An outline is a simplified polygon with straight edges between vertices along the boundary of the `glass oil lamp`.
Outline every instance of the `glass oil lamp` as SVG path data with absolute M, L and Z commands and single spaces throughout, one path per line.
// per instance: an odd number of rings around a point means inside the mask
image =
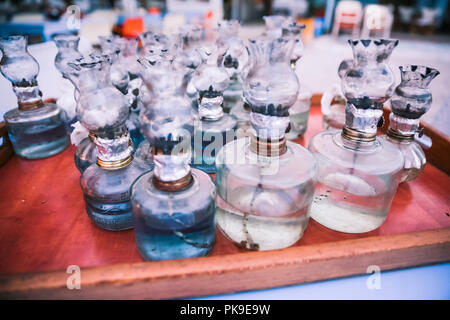
M 138 147 L 141 142 L 145 140 L 144 136 L 142 135 L 140 127 L 139 116 L 143 106 L 143 92 L 141 92 L 143 85 L 142 80 L 139 75 L 140 73 L 140 66 L 137 60 L 139 57 L 137 52 L 139 41 L 137 38 L 120 38 L 120 59 L 119 61 L 128 71 L 130 79 L 128 86 L 127 97 L 130 108 L 130 115 L 126 123 L 128 129 L 135 149 Z
M 222 21 L 218 23 L 218 32 L 219 36 L 217 42 L 219 50 L 219 56 L 218 65 L 224 68 L 229 73 L 230 79 L 229 85 L 224 92 L 223 110 L 236 118 L 237 122 L 237 128 L 245 134 L 250 134 L 251 129 L 250 118 L 250 113 L 251 109 L 248 105 L 244 103 L 242 96 L 242 84 L 244 76 L 247 70 L 249 57 L 244 44 L 238 35 L 240 26 L 238 21 Z
M 204 62 L 196 71 L 193 77 L 192 81 L 198 92 L 199 102 L 198 112 L 200 119 L 197 123 L 193 141 L 193 145 L 194 153 L 192 163 L 194 167 L 202 170 L 208 173 L 214 173 L 216 168 L 215 165 L 215 158 L 217 153 L 223 145 L 230 141 L 235 139 L 237 124 L 236 119 L 232 116 L 223 112 L 222 104 L 224 99 L 223 94 L 229 83 L 229 76 L 225 68 L 217 66 L 218 52 L 216 46 L 209 46 L 202 49 Z
M 142 100 L 145 111 L 153 107 L 154 103 L 158 101 L 158 97 L 165 94 L 166 87 L 165 83 L 166 79 L 165 75 L 168 70 L 176 70 L 177 74 L 181 75 L 182 77 L 178 90 L 180 94 L 185 94 L 187 86 L 190 81 L 195 70 L 202 62 L 200 54 L 195 50 L 195 55 L 191 55 L 182 50 L 182 37 L 179 35 L 167 35 L 150 31 L 139 35 L 144 47 L 145 54 L 138 61 L 142 64 L 141 75 L 144 84 L 141 88 L 141 92 L 145 92 L 146 98 Z M 151 161 L 152 157 L 150 141 L 146 139 L 139 146 L 135 153 L 135 157 L 139 157 L 145 160 Z M 197 114 L 197 110 L 192 109 L 195 114 Z
M 217 46 L 219 50 L 218 59 L 218 65 L 226 69 L 229 75 L 229 85 L 224 92 L 224 96 L 223 109 L 225 113 L 229 113 L 232 108 L 237 107 L 243 108 L 242 91 L 242 71 L 248 61 L 248 55 L 244 43 L 239 37 L 239 30 L 240 26 L 238 21 L 234 20 L 230 20 L 228 21 L 219 21 L 217 30 L 218 34 Z
M 151 108 L 146 108 L 141 117 L 143 125 L 143 132 L 153 149 L 153 157 L 155 165 L 154 171 L 144 174 L 135 181 L 131 188 L 131 200 L 135 225 L 135 234 L 137 247 L 142 257 L 146 260 L 160 260 L 175 259 L 205 256 L 211 251 L 215 242 L 216 231 L 215 214 L 215 186 L 211 178 L 205 173 L 199 170 L 190 168 L 189 163 L 191 159 L 191 140 L 194 128 L 194 117 L 190 101 L 180 89 L 183 76 L 170 66 L 166 65 L 160 93 L 153 102 Z M 146 68 L 156 67 L 165 61 L 152 61 Z
M 90 219 L 98 226 L 107 230 L 123 230 L 132 228 L 133 224 L 130 200 L 130 186 L 136 178 L 151 168 L 148 164 L 137 159 L 133 161 L 132 150 L 132 143 L 125 123 L 129 115 L 129 107 L 123 94 L 112 85 L 109 76 L 110 63 L 107 56 L 92 56 L 75 60 L 68 64 L 78 71 L 76 85 L 80 95 L 77 101 L 77 115 L 80 122 L 90 133 L 97 150 L 97 161 L 89 166 L 82 174 L 80 181 L 86 205 L 86 211 Z
M 264 35 L 270 38 L 275 39 L 282 37 L 283 30 L 282 32 L 283 25 L 285 25 L 294 21 L 291 17 L 279 15 L 271 15 L 269 16 L 264 16 L 263 19 L 265 23 L 265 30 Z
M 203 63 L 203 59 L 201 49 L 206 43 L 206 32 L 203 26 L 196 24 L 189 24 L 182 27 L 179 34 L 182 40 L 183 46 L 183 50 L 177 54 L 176 60 L 179 64 L 191 69 L 192 72 L 187 74 L 186 83 L 186 93 L 191 102 L 192 107 L 196 110 L 198 109 L 198 92 L 193 82 L 194 71 Z
M 67 74 L 71 72 L 71 68 L 67 66 L 69 61 L 82 57 L 82 54 L 78 50 L 78 45 L 81 37 L 71 34 L 59 34 L 52 37 L 58 50 L 58 52 L 55 57 L 55 65 L 56 67 L 63 77 L 60 82 L 62 94 L 56 101 L 57 106 L 65 112 L 65 120 L 68 132 L 72 131 L 71 125 L 77 121 L 76 114 L 75 87 L 70 80 L 70 76 Z
M 420 145 L 423 133 L 419 129 L 420 117 L 430 109 L 432 101 L 431 91 L 428 87 L 430 83 L 440 72 L 435 69 L 424 66 L 410 65 L 400 66 L 401 78 L 401 82 L 396 88 L 391 100 L 391 111 L 388 130 L 384 138 L 395 145 L 403 153 L 405 160 L 401 182 L 414 180 L 424 169 L 426 162 L 426 157 Z M 431 147 L 431 145 L 425 145 L 425 147 Z
M 108 68 L 104 66 L 102 71 L 98 72 L 107 72 L 104 70 L 109 70 L 109 75 L 103 74 L 103 77 L 109 77 L 111 84 L 119 90 L 123 94 L 127 93 L 130 78 L 127 70 L 118 63 L 120 51 L 120 45 L 118 42 L 119 37 L 115 36 L 100 36 L 99 39 L 105 61 L 103 63 L 110 62 L 110 67 Z M 96 163 L 97 159 L 97 148 L 94 142 L 95 133 L 89 132 L 88 136 L 83 139 L 77 144 L 74 156 L 75 165 L 81 174 L 92 164 Z M 76 68 L 70 67 L 67 63 L 67 73 L 73 83 L 78 83 L 77 77 L 83 68 Z M 77 60 L 75 57 L 72 61 Z M 79 92 L 76 93 L 79 97 Z
M 147 57 L 154 57 L 158 56 L 162 59 L 166 59 L 168 61 L 172 61 L 177 58 L 177 59 L 181 60 L 180 55 L 182 52 L 182 40 L 180 35 L 168 35 L 151 31 L 147 31 L 147 32 L 140 34 L 139 37 L 143 46 L 141 56 L 144 60 Z M 144 105 L 148 103 L 151 99 L 151 92 L 144 83 L 141 87 L 141 91 L 145 91 L 143 95 L 147 98 L 142 99 Z M 201 62 L 201 58 L 199 58 L 199 61 L 194 68 L 195 69 Z M 150 67 L 150 70 L 146 70 L 147 77 L 148 79 L 148 73 L 152 71 Z M 184 63 L 179 63 L 178 66 L 184 66 Z
M 281 26 L 282 37 L 293 40 L 295 43 L 294 47 L 291 53 L 290 64 L 291 62 L 291 66 L 295 71 L 297 61 L 302 57 L 304 50 L 304 45 L 301 37 L 302 33 L 306 26 L 304 24 L 293 21 L 290 21 L 289 19 L 284 21 L 284 22 Z
M 99 36 L 99 40 L 102 50 L 102 54 L 108 55 L 111 64 L 109 76 L 112 84 L 123 94 L 127 94 L 128 90 L 128 85 L 130 81 L 130 76 L 127 69 L 125 64 L 121 63 L 120 59 L 121 57 L 121 47 L 120 38 L 117 36 Z
M 221 149 L 216 159 L 217 170 L 216 175 L 217 195 L 217 219 L 219 228 L 225 236 L 239 246 L 252 250 L 268 250 L 288 247 L 301 238 L 309 220 L 309 210 L 313 197 L 317 165 L 311 153 L 300 145 L 286 140 L 285 131 L 289 124 L 289 109 L 297 99 L 299 87 L 298 79 L 290 65 L 290 53 L 295 43 L 282 38 L 274 39 L 263 37 L 249 40 L 249 47 L 251 67 L 243 86 L 244 99 L 251 108 L 251 123 L 254 130 L 252 137 L 244 137 L 228 143 Z
M 8 134 L 13 146 L 14 152 L 19 156 L 28 159 L 39 159 L 48 157 L 56 154 L 64 150 L 67 146 L 69 141 L 64 120 L 62 111 L 53 103 L 44 103 L 42 99 L 42 94 L 40 90 L 36 79 L 39 72 L 39 63 L 27 52 L 27 38 L 23 36 L 12 36 L 0 39 L 0 48 L 2 55 L 0 70 L 4 77 L 12 83 L 12 88 L 18 100 L 18 108 L 10 110 L 4 114 L 4 117 Z
M 125 38 L 123 37 L 118 39 L 118 42 L 120 46 L 120 63 L 124 65 L 127 69 L 130 77 L 130 81 L 139 78 L 140 66 L 137 60 L 139 58 L 138 53 L 139 38 Z
M 288 133 L 286 135 L 286 139 L 295 139 L 302 135 L 306 131 L 311 103 L 312 93 L 306 86 L 302 85 L 301 84 L 297 100 L 289 110 L 290 118 L 290 125 Z M 302 33 L 305 28 L 304 24 L 295 22 L 288 19 L 281 25 L 282 37 L 295 42 L 295 44 L 291 54 L 290 63 L 294 71 L 296 70 L 296 64 L 303 54 L 304 49 L 304 45 L 301 37 Z
M 152 31 L 148 31 L 139 35 L 139 38 L 142 44 L 143 48 L 142 57 L 145 58 L 145 56 L 158 54 L 159 55 L 165 55 L 169 60 L 173 60 L 179 51 L 182 50 L 183 41 L 181 35 L 170 35 L 156 32 Z
M 138 43 L 136 39 L 128 39 L 115 36 L 109 36 L 103 37 L 99 37 L 102 49 L 102 54 L 108 55 L 111 64 L 110 71 L 110 78 L 113 85 L 127 97 L 130 109 L 130 114 L 126 124 L 130 134 L 135 149 L 144 139 L 140 131 L 139 115 L 142 104 L 142 95 L 141 91 L 142 81 L 138 74 L 139 70 L 137 64 L 137 45 Z
M 398 40 L 348 40 L 353 50 L 354 62 L 342 79 L 342 90 L 347 101 L 345 126 L 342 131 L 325 131 L 314 136 L 309 145 L 309 150 L 313 153 L 319 164 L 318 182 L 311 210 L 311 217 L 321 224 L 333 230 L 350 233 L 364 233 L 375 229 L 382 225 L 387 216 L 401 177 L 404 161 L 403 155 L 395 145 L 377 137 L 377 127 L 381 122 L 383 111 L 383 104 L 392 96 L 395 86 L 395 79 L 392 71 L 387 62 Z
M 153 109 L 155 105 L 163 96 L 167 96 L 168 92 L 167 90 L 173 90 L 177 91 L 177 94 L 184 94 L 183 83 L 186 69 L 184 67 L 182 70 L 176 69 L 175 64 L 173 61 L 173 53 L 169 53 L 169 51 L 149 50 L 148 54 L 138 59 L 141 66 L 141 71 L 140 76 L 143 81 L 142 91 L 145 91 L 148 98 L 143 101 L 143 108 L 140 115 L 140 122 L 142 127 L 142 117 L 146 111 Z M 135 153 L 135 157 L 139 158 L 145 161 L 152 162 L 153 157 L 152 152 L 152 147 L 150 144 L 150 140 L 146 139 L 140 143 Z M 179 77 L 168 77 L 165 75 L 169 72 L 175 72 Z M 152 52 L 159 52 L 158 54 L 150 53 Z

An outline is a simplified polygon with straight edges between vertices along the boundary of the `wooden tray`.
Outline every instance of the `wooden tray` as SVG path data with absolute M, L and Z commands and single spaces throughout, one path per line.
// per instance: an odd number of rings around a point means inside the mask
M 420 177 L 413 182 L 401 184 L 395 197 L 387 220 L 379 229 L 368 233 L 353 235 L 332 231 L 311 220 L 305 234 L 294 246 L 282 250 L 251 252 L 236 247 L 218 232 L 216 246 L 209 257 L 145 263 L 137 252 L 133 231 L 111 232 L 103 230 L 92 224 L 85 212 L 78 172 L 73 161 L 74 147 L 70 147 L 60 154 L 45 160 L 26 161 L 13 156 L 0 170 L 0 298 L 62 298 L 66 299 L 89 298 L 105 299 L 110 298 L 168 298 L 200 296 L 281 286 L 366 273 L 368 266 L 375 265 L 384 270 L 441 262 L 450 260 L 450 178 L 442 171 L 449 172 L 450 140 L 442 134 L 427 125 L 426 133 L 433 136 L 433 148 L 427 151 L 428 159 L 436 165 L 428 164 Z M 299 142 L 306 145 L 314 134 L 322 130 L 321 118 L 318 97 L 314 97 L 307 133 Z M 81 290 L 68 290 L 65 283 L 70 275 L 65 271 L 69 265 L 81 266 Z

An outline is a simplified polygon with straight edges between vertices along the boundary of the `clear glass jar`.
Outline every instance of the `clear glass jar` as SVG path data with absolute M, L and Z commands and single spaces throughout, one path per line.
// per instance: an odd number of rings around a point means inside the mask
M 111 64 L 109 75 L 113 85 L 126 96 L 130 109 L 130 114 L 126 124 L 130 134 L 134 147 L 137 148 L 144 138 L 140 131 L 139 115 L 142 104 L 142 81 L 139 75 L 139 69 L 137 61 L 137 40 L 123 38 L 116 36 L 108 36 L 104 37 L 99 37 L 102 49 L 104 54 L 108 55 Z
M 418 177 L 425 167 L 426 161 L 425 155 L 420 145 L 415 140 L 421 141 L 417 139 L 419 132 L 420 117 L 430 109 L 432 101 L 431 91 L 428 87 L 430 83 L 440 72 L 435 69 L 426 66 L 408 65 L 404 66 L 400 66 L 401 82 L 397 87 L 391 99 L 391 107 L 392 111 L 390 115 L 389 127 L 387 133 L 382 138 L 387 140 L 392 143 L 403 153 L 405 160 L 403 174 L 401 182 L 407 181 L 411 181 Z
M 294 22 L 293 18 L 291 17 L 279 15 L 272 15 L 268 16 L 263 16 L 263 19 L 265 23 L 265 30 L 264 35 L 273 39 L 276 39 L 282 37 L 282 31 L 283 25 L 285 25 Z
M 120 37 L 116 36 L 100 36 L 99 39 L 102 50 L 102 53 L 108 55 L 111 63 L 110 72 L 109 76 L 113 85 L 120 91 L 124 94 L 127 94 L 128 90 L 128 85 L 130 81 L 130 76 L 127 69 L 125 64 L 121 62 L 121 42 Z
M 312 92 L 304 86 L 301 86 L 298 95 L 297 100 L 289 110 L 290 116 L 290 127 L 289 131 L 286 135 L 286 139 L 295 139 L 302 135 L 306 131 L 311 103 Z M 301 36 L 304 29 L 305 29 L 305 25 L 291 20 L 292 19 L 285 19 L 281 25 L 282 37 L 295 43 L 290 56 L 290 64 L 295 72 L 297 61 L 303 56 L 304 46 Z
M 295 43 L 293 50 L 292 49 L 290 60 L 291 66 L 295 71 L 297 61 L 302 57 L 304 50 L 304 45 L 302 39 L 302 35 L 303 31 L 306 27 L 304 24 L 293 21 L 286 19 L 283 23 L 281 27 L 282 33 L 282 37 L 286 38 L 286 39 L 294 41 Z
M 211 178 L 204 172 L 190 168 L 189 163 L 191 159 L 191 140 L 194 128 L 194 118 L 190 102 L 179 90 L 182 80 L 177 73 L 169 64 L 165 73 L 166 89 L 142 115 L 143 131 L 154 151 L 155 170 L 145 174 L 138 178 L 131 187 L 132 194 L 131 199 L 135 224 L 135 232 L 137 247 L 142 257 L 146 260 L 158 260 L 177 259 L 204 256 L 211 251 L 215 242 L 216 231 L 215 214 L 215 186 Z M 147 68 L 160 68 L 157 63 L 152 63 Z
M 224 144 L 235 139 L 235 132 L 237 128 L 237 120 L 233 116 L 223 113 L 223 92 L 227 88 L 229 81 L 229 76 L 225 69 L 217 66 L 218 52 L 216 47 L 212 46 L 203 48 L 204 65 L 203 63 L 195 73 L 192 81 L 198 92 L 199 100 L 199 113 L 200 121 L 197 121 L 192 147 L 193 151 L 192 166 L 208 173 L 214 173 L 216 168 L 215 165 L 215 158 L 217 153 Z
M 258 38 L 249 42 L 251 66 L 250 73 L 244 83 L 244 96 L 251 109 L 250 116 L 255 135 L 251 137 L 246 137 L 227 143 L 218 154 L 216 160 L 217 171 L 216 175 L 217 195 L 217 219 L 220 229 L 226 237 L 241 247 L 253 250 L 268 250 L 288 247 L 301 238 L 309 220 L 309 211 L 314 191 L 317 168 L 313 156 L 304 148 L 285 139 L 285 132 L 289 122 L 289 109 L 296 101 L 299 87 L 298 80 L 290 65 L 290 52 L 294 43 L 283 39 Z
M 141 56 L 144 58 L 149 55 L 162 55 L 166 56 L 168 60 L 173 60 L 177 54 L 182 50 L 183 42 L 182 36 L 179 34 L 172 35 L 168 35 L 152 31 L 148 31 L 139 35 L 139 38 L 142 44 L 142 52 Z
M 86 207 L 86 211 L 90 219 L 98 226 L 106 230 L 117 231 L 130 229 L 134 227 L 130 200 L 130 187 L 135 180 L 144 173 L 152 169 L 148 164 L 138 159 L 133 159 L 129 164 L 112 170 L 108 169 L 104 169 L 95 163 L 91 165 L 84 171 L 80 180 L 80 184 L 83 191 Z
M 69 142 L 64 120 L 61 110 L 53 103 L 44 103 L 36 79 L 39 72 L 39 63 L 27 52 L 27 38 L 23 36 L 12 36 L 0 39 L 0 48 L 2 55 L 0 71 L 11 83 L 18 100 L 18 108 L 9 111 L 4 114 L 4 117 L 8 134 L 13 146 L 14 152 L 19 156 L 28 159 L 39 159 L 48 157 L 56 154 L 62 151 L 67 147 Z
M 89 103 L 87 96 L 93 96 L 97 87 L 95 81 L 99 78 L 99 82 L 98 87 L 108 87 L 108 83 L 111 79 L 110 63 L 111 55 L 106 55 L 102 57 L 91 56 L 85 59 L 83 57 L 75 59 L 67 63 L 69 68 L 66 73 L 75 86 L 78 99 L 83 98 L 83 106 Z M 89 136 L 82 140 L 77 146 L 74 156 L 74 161 L 78 170 L 82 173 L 91 165 L 96 163 L 97 159 L 97 148 L 94 142 L 95 132 L 89 130 Z M 96 118 L 103 112 L 107 112 L 105 107 L 98 106 L 98 111 L 95 107 L 90 110 L 88 115 L 84 116 L 87 122 L 89 117 Z M 83 126 L 88 130 L 90 129 L 85 126 L 78 113 L 85 112 L 82 108 L 77 108 L 77 117 Z M 106 91 L 98 96 L 112 95 L 110 91 Z M 113 96 L 117 93 L 113 91 Z M 97 98 L 91 100 L 94 102 Z M 77 105 L 81 102 L 77 101 Z M 101 100 L 97 102 L 101 104 Z M 100 112 L 96 115 L 96 111 Z M 96 127 L 91 125 L 90 127 Z
M 391 143 L 396 145 L 397 147 L 402 153 L 405 159 L 403 175 L 400 182 L 405 182 L 414 180 L 418 177 L 425 167 L 426 163 L 426 157 L 423 150 L 419 143 L 414 141 L 414 136 L 408 138 L 395 136 L 392 134 L 382 136 L 381 139 L 384 139 Z M 390 123 L 396 121 L 391 118 Z
M 78 75 L 75 82 L 80 95 L 77 101 L 77 113 L 80 123 L 89 131 L 97 150 L 97 160 L 83 171 L 80 180 L 80 184 L 83 191 L 86 205 L 86 211 L 90 219 L 98 226 L 104 229 L 113 231 L 133 228 L 133 224 L 130 201 L 130 187 L 133 181 L 143 173 L 152 169 L 150 164 L 137 159 L 133 160 L 132 152 L 133 148 L 129 133 L 125 125 L 129 112 L 129 107 L 125 96 L 112 85 L 109 76 L 110 63 L 107 56 L 91 56 L 75 60 L 68 64 L 76 70 Z
M 82 57 L 82 54 L 78 50 L 78 45 L 81 37 L 70 34 L 56 34 L 53 38 L 58 51 L 55 57 L 55 66 L 61 74 L 60 85 L 62 94 L 56 101 L 57 106 L 63 111 L 64 119 L 68 133 L 71 133 L 73 129 L 72 126 L 77 120 L 76 113 L 75 88 L 73 84 L 70 80 L 70 76 L 67 74 L 71 72 L 71 68 L 67 65 L 69 61 Z
M 218 65 L 224 68 L 229 75 L 229 84 L 223 94 L 224 98 L 223 105 L 223 111 L 230 114 L 230 110 L 236 106 L 241 104 L 242 100 L 242 73 L 248 61 L 248 55 L 244 43 L 239 37 L 239 32 L 240 26 L 238 21 L 234 20 L 230 20 L 228 21 L 220 21 L 218 24 L 218 35 L 217 44 L 219 52 L 218 55 Z
M 139 78 L 140 70 L 140 66 L 137 60 L 139 59 L 138 52 L 139 38 L 127 38 L 121 37 L 123 38 L 119 38 L 120 53 L 118 62 L 124 66 L 129 73 L 130 81 Z
M 343 137 L 340 131 L 326 131 L 315 136 L 310 142 L 309 149 L 314 155 L 319 164 L 319 172 L 314 201 L 311 208 L 311 217 L 324 226 L 337 231 L 349 233 L 362 233 L 371 231 L 381 226 L 386 219 L 401 176 L 401 170 L 403 166 L 403 156 L 393 145 L 378 138 L 371 142 L 356 141 Z
M 204 27 L 198 24 L 189 24 L 182 27 L 179 34 L 181 36 L 183 44 L 183 50 L 177 54 L 175 62 L 191 70 L 191 72 L 186 74 L 185 84 L 186 94 L 191 101 L 192 108 L 196 111 L 198 110 L 198 98 L 199 100 L 198 92 L 193 82 L 194 72 L 203 62 L 204 57 L 202 57 L 201 51 L 203 46 L 207 44 L 206 37 L 206 31 Z
M 135 229 L 135 234 L 138 251 L 145 260 L 160 260 L 177 259 L 204 256 L 209 254 L 215 243 L 216 232 L 215 211 L 215 188 L 214 183 L 208 175 L 200 170 L 192 169 L 191 173 L 193 181 L 188 188 L 174 192 L 170 192 L 159 189 L 152 183 L 154 172 L 145 174 L 136 180 L 132 187 L 132 200 Z
M 347 100 L 346 111 L 346 124 L 342 131 L 325 131 L 314 136 L 309 145 L 309 150 L 313 153 L 319 164 L 318 182 L 311 210 L 311 217 L 321 224 L 333 230 L 350 233 L 364 233 L 375 229 L 382 225 L 387 216 L 401 177 L 404 159 L 400 151 L 392 144 L 376 136 L 377 126 L 383 113 L 383 105 L 393 93 L 395 81 L 392 71 L 386 62 L 398 42 L 393 40 L 348 40 L 353 49 L 355 63 L 343 76 L 342 87 Z
M 145 91 L 147 98 L 142 100 L 142 106 L 138 121 L 142 126 L 142 117 L 145 112 L 154 108 L 155 104 L 159 101 L 161 96 L 165 96 L 170 92 L 184 92 L 184 80 L 186 68 L 181 69 L 177 69 L 177 77 L 167 77 L 166 74 L 169 71 L 175 70 L 175 64 L 172 62 L 177 51 L 172 51 L 172 47 L 168 42 L 162 43 L 157 42 L 153 47 L 149 41 L 150 34 L 157 39 L 160 39 L 163 35 L 147 32 L 145 37 L 147 54 L 138 59 L 141 66 L 140 76 L 143 81 L 143 85 L 141 87 L 141 91 Z M 134 155 L 142 160 L 152 162 L 152 147 L 147 139 L 144 139 L 139 145 Z M 168 50 L 161 48 L 162 44 Z

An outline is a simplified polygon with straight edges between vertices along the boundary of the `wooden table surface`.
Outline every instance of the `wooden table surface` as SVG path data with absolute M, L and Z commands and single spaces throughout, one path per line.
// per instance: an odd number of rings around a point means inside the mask
M 84 202 L 79 184 L 79 173 L 74 165 L 73 156 L 75 148 L 71 146 L 62 153 L 48 159 L 29 161 L 20 159 L 14 155 L 0 170 L 1 191 L 0 196 L 0 274 L 64 269 L 71 265 L 77 265 L 81 267 L 102 266 L 123 263 L 130 263 L 143 261 L 137 250 L 132 230 L 116 232 L 102 230 L 92 223 L 85 212 Z M 450 178 L 432 165 L 428 164 L 420 177 L 413 182 L 401 184 L 394 199 L 389 215 L 385 223 L 379 229 L 363 234 L 346 234 L 330 230 L 311 220 L 305 234 L 296 245 L 298 246 L 380 235 L 385 235 L 450 227 Z M 312 107 L 308 129 L 303 139 L 299 139 L 301 144 L 307 144 L 312 136 L 321 130 L 320 108 Z M 219 231 L 217 242 L 211 256 L 230 254 L 246 251 L 227 241 Z
M 216 245 L 209 257 L 144 263 L 137 250 L 133 230 L 114 232 L 102 230 L 91 222 L 85 211 L 83 198 L 79 183 L 80 174 L 75 167 L 73 157 L 75 148 L 71 146 L 62 153 L 47 159 L 30 161 L 13 156 L 0 170 L 0 291 L 11 292 L 10 297 L 30 297 L 73 298 L 73 291 L 69 292 L 65 287 L 66 269 L 69 265 L 76 265 L 84 269 L 84 279 L 90 279 L 90 289 L 81 290 L 85 298 L 99 297 L 120 298 L 161 298 L 203 295 L 271 287 L 363 273 L 366 267 L 374 261 L 386 269 L 450 260 L 450 177 L 429 163 L 423 172 L 414 182 L 400 184 L 387 219 L 380 228 L 366 234 L 346 234 L 330 230 L 311 220 L 302 238 L 290 248 L 265 252 L 249 252 L 234 245 L 218 231 Z M 312 106 L 307 133 L 298 142 L 306 146 L 312 136 L 322 130 L 320 107 Z

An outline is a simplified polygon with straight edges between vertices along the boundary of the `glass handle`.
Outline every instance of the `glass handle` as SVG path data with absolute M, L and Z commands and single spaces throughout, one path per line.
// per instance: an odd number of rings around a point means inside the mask
M 432 144 L 432 139 L 429 137 L 423 134 L 423 127 L 422 129 L 415 133 L 414 138 L 415 141 L 420 144 L 423 148 L 427 149 L 431 148 Z
M 331 104 L 334 98 L 338 95 L 340 95 L 340 92 L 339 85 L 335 84 L 334 85 L 327 89 L 324 93 L 321 99 L 321 110 L 323 115 L 329 115 L 331 112 Z

